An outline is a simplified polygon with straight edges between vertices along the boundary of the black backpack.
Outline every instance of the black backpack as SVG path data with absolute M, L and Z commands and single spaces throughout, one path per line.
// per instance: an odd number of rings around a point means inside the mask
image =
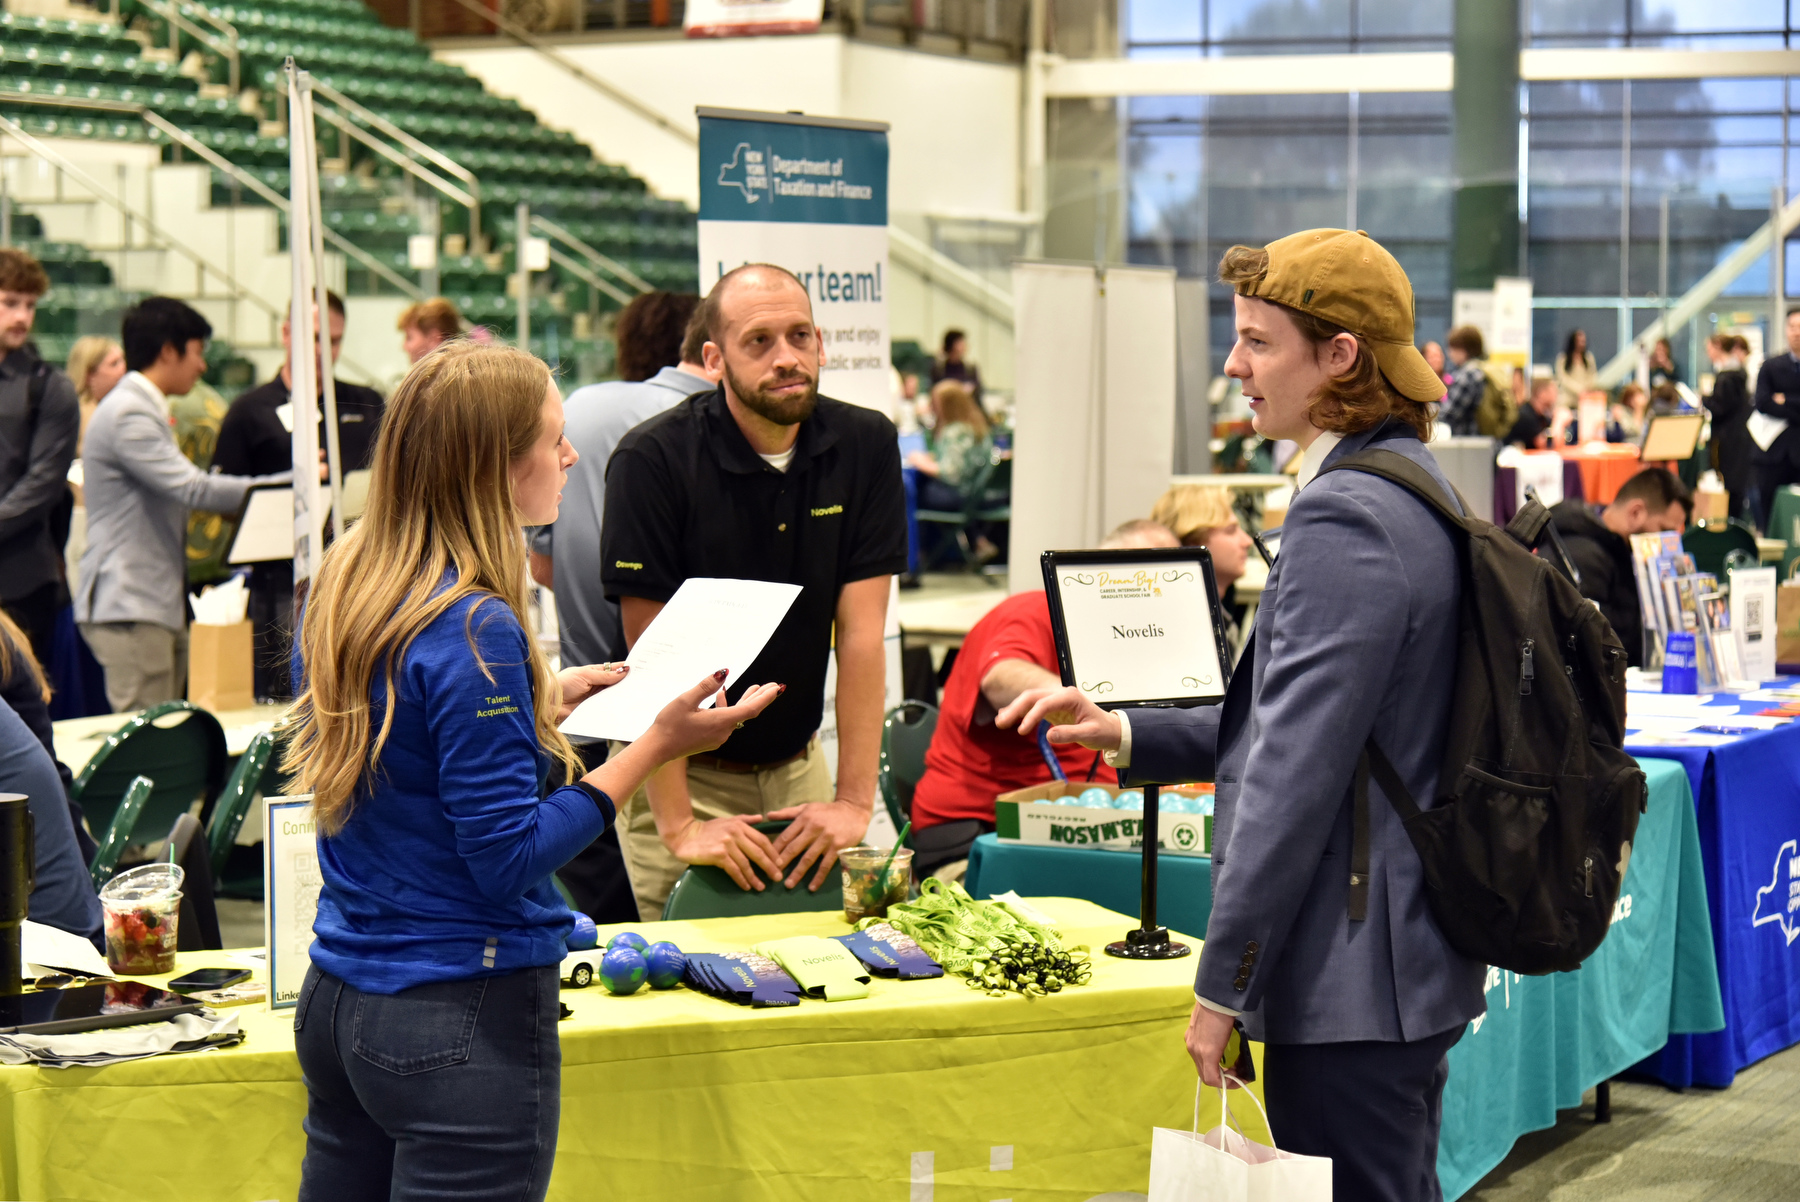
M 1605 618 L 1570 582 L 1530 550 L 1549 522 L 1548 510 L 1533 500 L 1504 528 L 1454 512 L 1429 472 L 1392 450 L 1363 450 L 1323 469 L 1365 471 L 1406 488 L 1442 516 L 1454 535 L 1462 578 L 1455 685 L 1436 804 L 1422 811 L 1372 737 L 1366 745 L 1355 776 L 1350 918 L 1360 921 L 1366 914 L 1369 864 L 1367 780 L 1372 774 L 1399 815 L 1423 863 L 1428 904 L 1448 942 L 1462 954 L 1500 968 L 1531 975 L 1573 970 L 1600 945 L 1608 930 L 1648 790 L 1643 772 L 1623 750 L 1626 651 Z

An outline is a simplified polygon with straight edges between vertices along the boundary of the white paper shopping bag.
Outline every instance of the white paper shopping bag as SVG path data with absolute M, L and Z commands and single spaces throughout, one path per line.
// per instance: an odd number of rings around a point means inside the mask
M 1198 1132 L 1198 1091 L 1197 1087 L 1194 1131 L 1154 1128 L 1148 1202 L 1329 1202 L 1332 1197 L 1332 1174 L 1330 1158 L 1301 1156 L 1252 1141 L 1236 1129 L 1229 1112 L 1230 1091 L 1221 1088 L 1221 1125 L 1203 1134 Z M 1261 1110 L 1261 1103 L 1247 1088 L 1235 1091 L 1250 1097 Z

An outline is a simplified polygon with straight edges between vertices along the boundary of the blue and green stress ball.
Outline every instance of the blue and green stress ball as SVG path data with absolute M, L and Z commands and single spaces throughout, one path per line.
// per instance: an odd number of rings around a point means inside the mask
M 642 953 L 636 948 L 614 944 L 602 958 L 598 975 L 604 987 L 614 995 L 627 996 L 636 992 L 643 986 L 648 975 L 648 967 Z
M 574 920 L 574 928 L 564 941 L 569 951 L 579 951 L 591 949 L 597 946 L 598 940 L 597 926 L 591 917 L 584 913 L 575 912 L 573 916 Z
M 625 931 L 614 935 L 608 942 L 609 951 L 622 946 L 628 946 L 641 953 L 647 948 L 648 942 L 640 935 L 633 931 Z
M 1113 796 L 1108 790 L 1096 786 L 1083 791 L 1079 797 L 1080 805 L 1087 808 L 1113 808 Z
M 643 954 L 647 965 L 649 983 L 653 989 L 660 990 L 672 989 L 680 983 L 685 972 L 686 956 L 673 942 L 660 941 L 650 945 Z
M 1114 808 L 1124 810 L 1141 810 L 1144 806 L 1144 794 L 1138 790 L 1125 790 L 1117 794 L 1112 803 Z

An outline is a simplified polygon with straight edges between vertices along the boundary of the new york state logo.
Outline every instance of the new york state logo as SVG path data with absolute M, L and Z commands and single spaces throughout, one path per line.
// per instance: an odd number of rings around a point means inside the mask
M 1777 923 L 1790 946 L 1800 937 L 1800 888 L 1800 841 L 1788 840 L 1778 849 L 1769 884 L 1757 890 L 1752 926 Z

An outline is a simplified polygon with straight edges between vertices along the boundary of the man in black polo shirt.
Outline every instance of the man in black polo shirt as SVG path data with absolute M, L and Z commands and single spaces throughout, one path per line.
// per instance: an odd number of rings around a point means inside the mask
M 670 888 L 689 863 L 717 864 L 742 886 L 760 888 L 752 862 L 796 885 L 816 866 L 810 887 L 817 889 L 842 848 L 861 841 L 872 813 L 885 688 L 884 627 L 892 575 L 905 569 L 907 545 L 897 436 L 885 415 L 816 395 L 822 345 L 804 285 L 782 268 L 754 264 L 726 274 L 703 303 L 705 367 L 723 373 L 719 389 L 689 398 L 625 434 L 609 463 L 602 533 L 602 580 L 607 597 L 620 602 L 627 644 L 634 642 L 687 577 L 772 580 L 802 585 L 804 589 L 743 681 L 784 682 L 786 693 L 714 753 L 666 765 L 622 810 L 626 859 L 643 918 L 658 918 Z M 838 768 L 835 791 L 818 745 L 827 662 L 836 627 Z M 772 843 L 752 826 L 764 817 L 794 820 Z
M 292 468 L 291 344 L 290 323 L 284 320 L 280 333 L 289 357 L 274 380 L 238 395 L 223 418 L 212 462 L 213 469 L 229 475 L 259 476 L 288 471 Z M 289 665 L 294 584 L 292 561 L 278 560 L 252 566 L 249 607 L 255 642 L 254 691 L 258 698 L 286 699 L 292 696 Z M 369 467 L 384 408 L 383 397 L 373 389 L 335 380 L 341 472 Z M 341 351 L 346 325 L 344 302 L 334 292 L 328 292 L 330 349 L 334 364 Z M 317 443 L 322 450 L 327 448 L 322 399 Z

